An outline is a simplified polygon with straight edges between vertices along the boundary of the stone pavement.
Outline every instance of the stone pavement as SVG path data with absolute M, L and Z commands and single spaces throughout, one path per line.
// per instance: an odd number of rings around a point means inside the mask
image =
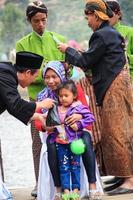
M 14 199 L 15 200 L 33 200 L 35 199 L 30 196 L 31 190 L 34 188 L 20 188 L 18 189 L 11 189 L 10 191 L 12 192 Z M 104 200 L 133 200 L 133 194 L 129 194 L 127 195 L 118 195 L 114 196 L 110 197 L 112 196 L 106 196 L 106 195 L 101 199 Z

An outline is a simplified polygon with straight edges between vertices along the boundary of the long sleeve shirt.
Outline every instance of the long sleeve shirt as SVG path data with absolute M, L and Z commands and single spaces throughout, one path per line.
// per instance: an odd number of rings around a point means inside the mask
M 90 68 L 92 72 L 92 82 L 94 87 L 94 91 L 96 98 L 97 103 L 98 105 L 102 105 L 103 100 L 107 90 L 111 84 L 112 82 L 124 67 L 124 66 L 126 62 L 124 48 L 124 38 L 113 28 L 106 22 L 104 22 L 92 35 L 89 42 L 89 46 L 88 50 L 82 53 L 80 53 L 74 49 L 69 47 L 68 47 L 66 51 L 65 58 L 66 62 L 67 62 L 76 66 L 78 66 L 84 70 L 84 71 L 88 71 Z
M 16 118 L 23 122 L 25 124 L 27 124 L 34 113 L 36 108 L 36 104 L 33 102 L 28 102 L 22 99 L 17 90 L 18 82 L 17 73 L 15 67 L 10 63 L 0 63 L 0 114 L 6 110 L 12 115 Z
M 120 22 L 118 23 L 113 27 L 124 37 L 126 45 L 126 47 L 127 55 L 130 69 L 130 73 L 133 79 L 133 27 L 132 27 L 122 24 Z

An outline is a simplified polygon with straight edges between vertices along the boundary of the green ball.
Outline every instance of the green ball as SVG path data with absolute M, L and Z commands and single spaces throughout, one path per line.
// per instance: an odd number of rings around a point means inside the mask
M 77 155 L 84 153 L 85 149 L 85 145 L 82 139 L 80 137 L 80 139 L 72 141 L 71 145 L 70 143 L 70 148 L 72 152 L 73 153 Z

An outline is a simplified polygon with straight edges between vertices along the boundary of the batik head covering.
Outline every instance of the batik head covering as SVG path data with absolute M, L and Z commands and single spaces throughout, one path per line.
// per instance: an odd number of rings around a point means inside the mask
M 43 73 L 43 80 L 45 77 L 46 73 L 48 69 L 52 69 L 59 77 L 61 81 L 62 82 L 66 80 L 65 71 L 64 65 L 59 61 L 52 61 L 48 62 L 44 68 Z M 56 97 L 55 91 L 51 90 L 50 88 L 46 87 L 44 90 L 39 93 L 37 98 L 39 102 L 40 101 L 41 101 L 46 98 L 51 98 L 55 100 L 57 100 L 57 95 Z
M 90 12 L 97 14 L 99 18 L 105 21 L 108 21 L 109 19 L 109 18 L 113 17 L 113 14 L 111 10 L 107 4 L 102 0 L 86 0 L 85 13 L 86 14 L 88 14 Z
M 113 12 L 117 13 L 121 10 L 119 2 L 116 0 L 106 0 L 107 5 L 110 7 Z
M 47 16 L 48 11 L 46 6 L 45 5 L 45 4 L 40 1 L 35 1 L 30 3 L 29 3 L 28 7 L 27 5 L 26 14 L 27 18 L 30 19 L 37 13 L 39 12 L 42 13 L 46 13 Z

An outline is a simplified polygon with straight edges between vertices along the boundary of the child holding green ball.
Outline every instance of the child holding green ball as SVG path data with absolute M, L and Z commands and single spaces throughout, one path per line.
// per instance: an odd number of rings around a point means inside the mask
M 80 154 L 84 153 L 85 149 L 85 145 L 82 139 L 81 138 L 82 132 L 83 134 L 83 129 L 90 125 L 94 122 L 94 117 L 87 106 L 85 106 L 78 100 L 77 99 L 77 88 L 75 84 L 72 80 L 68 80 L 61 83 L 61 84 L 58 88 L 57 92 L 59 99 L 59 104 L 57 108 L 57 111 L 58 115 L 55 119 L 59 118 L 60 122 L 61 125 L 57 125 L 55 129 L 55 131 L 53 137 L 56 135 L 55 142 L 56 140 L 57 146 L 57 151 L 59 163 L 59 167 L 61 183 L 61 187 L 64 192 L 63 196 L 62 194 L 62 199 L 74 199 L 78 200 L 80 199 L 79 195 L 80 187 Z M 82 119 L 69 126 L 65 123 L 65 118 L 66 118 L 74 113 L 78 113 L 82 115 Z M 69 192 L 72 191 L 72 193 Z

